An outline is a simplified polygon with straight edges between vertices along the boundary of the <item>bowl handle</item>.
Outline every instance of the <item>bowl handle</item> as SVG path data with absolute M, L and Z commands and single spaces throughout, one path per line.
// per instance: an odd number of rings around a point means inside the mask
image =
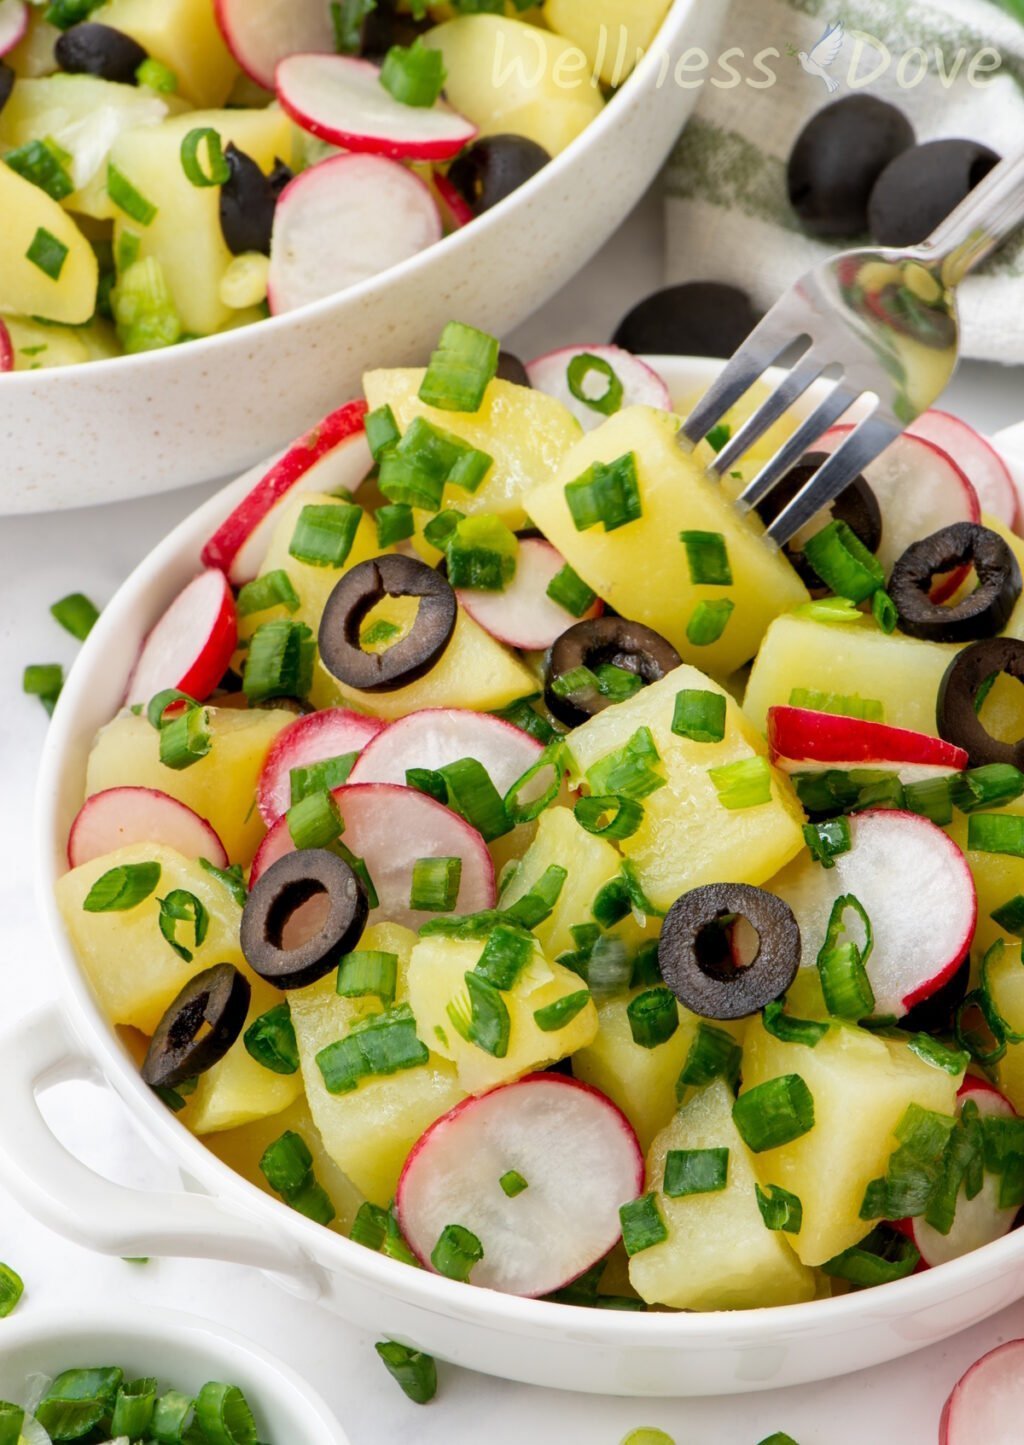
M 321 1294 L 320 1271 L 306 1253 L 279 1231 L 272 1235 L 247 1212 L 202 1193 L 141 1191 L 104 1179 L 70 1153 L 54 1135 L 38 1106 L 38 1090 L 69 1078 L 103 1082 L 101 1072 L 72 1037 L 58 1008 L 52 1004 L 23 1020 L 0 1041 L 0 1096 L 3 1100 L 3 1124 L 0 1130 L 0 1156 L 4 1161 L 4 1182 L 23 1206 L 54 1231 L 94 1251 L 124 1257 L 158 1256 L 206 1258 L 252 1266 L 282 1274 L 290 1288 L 308 1297 Z

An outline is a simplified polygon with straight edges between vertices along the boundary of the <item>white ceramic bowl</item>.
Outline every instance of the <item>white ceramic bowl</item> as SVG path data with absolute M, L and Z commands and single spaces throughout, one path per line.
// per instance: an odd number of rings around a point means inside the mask
M 211 1380 L 240 1386 L 254 1412 L 261 1438 L 278 1445 L 350 1445 L 349 1439 L 324 1401 L 290 1368 L 233 1332 L 202 1318 L 149 1308 L 112 1312 L 105 1310 L 77 1312 L 73 1322 L 63 1314 L 5 1320 L 0 1358 L 0 1399 L 22 1404 L 27 1392 L 26 1381 L 33 1374 L 55 1375 L 64 1369 L 116 1365 L 124 1369 L 126 1379 L 157 1377 L 162 1389 L 175 1388 L 194 1393 Z
M 691 46 L 713 47 L 728 0 L 675 0 L 656 45 L 601 114 L 571 146 L 505 203 L 424 253 L 353 289 L 279 318 L 167 350 L 60 369 L 15 373 L 0 379 L 0 515 L 114 501 L 232 476 L 289 442 L 358 392 L 361 373 L 368 365 L 421 363 L 448 320 L 456 317 L 498 335 L 506 334 L 564 285 L 613 233 L 653 180 L 698 96 L 698 90 L 660 81 L 664 53 L 676 60 Z
M 223 490 L 173 532 L 131 576 L 102 614 L 69 677 L 50 726 L 39 782 L 37 819 L 39 905 L 55 942 L 60 1002 L 0 1042 L 0 1148 L 5 1182 L 40 1219 L 85 1246 L 115 1255 L 190 1255 L 248 1263 L 279 1274 L 283 1283 L 383 1336 L 396 1337 L 457 1364 L 512 1379 L 580 1391 L 657 1396 L 717 1394 L 796 1384 L 871 1366 L 936 1342 L 1002 1309 L 1024 1293 L 1024 1231 L 1019 1231 L 965 1258 L 879 1289 L 830 1300 L 743 1313 L 618 1313 L 552 1305 L 476 1289 L 397 1263 L 325 1230 L 262 1193 L 218 1160 L 154 1097 L 99 1009 L 65 935 L 52 888 L 64 869 L 68 828 L 82 800 L 86 757 L 96 731 L 118 708 L 138 645 L 154 621 L 197 569 L 201 544 L 246 490 L 245 480 Z M 55 1074 L 100 1075 L 117 1091 L 158 1149 L 176 1158 L 187 1193 L 138 1193 L 100 1179 L 64 1150 L 43 1121 L 34 1097 L 37 1088 Z M 680 406 L 707 386 L 721 363 L 655 357 Z

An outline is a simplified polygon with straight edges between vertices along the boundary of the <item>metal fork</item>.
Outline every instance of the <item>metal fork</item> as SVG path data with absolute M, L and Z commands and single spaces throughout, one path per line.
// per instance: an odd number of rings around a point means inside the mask
M 707 471 L 715 480 L 728 474 L 751 448 L 826 371 L 835 374 L 833 387 L 735 500 L 744 513 L 766 501 L 775 486 L 816 442 L 854 407 L 853 427 L 839 446 L 767 526 L 767 537 L 780 548 L 836 497 L 947 388 L 960 358 L 956 289 L 960 281 L 1024 222 L 1024 152 L 1000 162 L 926 241 L 911 249 L 860 249 L 841 254 L 812 269 L 777 302 L 734 355 L 682 426 L 679 443 L 691 450 L 784 353 L 792 351 L 789 371 L 761 406 L 717 454 Z

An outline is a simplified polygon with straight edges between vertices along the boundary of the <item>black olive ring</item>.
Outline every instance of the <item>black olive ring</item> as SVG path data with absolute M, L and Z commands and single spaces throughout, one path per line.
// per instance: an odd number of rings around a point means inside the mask
M 948 526 L 911 545 L 894 564 L 888 591 L 898 613 L 900 630 L 910 636 L 930 641 L 959 643 L 994 637 L 1005 626 L 1022 591 L 1022 578 L 1019 563 L 1007 543 L 996 533 L 976 523 L 960 522 Z M 977 578 L 977 587 L 958 602 L 947 606 L 930 600 L 935 576 L 973 565 Z
M 282 856 L 265 871 L 251 889 L 243 910 L 240 933 L 241 950 L 253 971 L 280 990 L 300 988 L 315 983 L 337 966 L 342 955 L 354 949 L 365 927 L 369 909 L 366 889 L 347 861 L 325 849 L 304 849 Z M 316 896 L 327 897 L 328 913 L 312 934 L 294 943 L 285 941 L 285 931 L 292 917 Z
M 645 684 L 654 683 L 681 665 L 681 657 L 672 645 L 653 629 L 615 615 L 605 614 L 600 617 L 579 622 L 568 628 L 550 648 L 545 671 L 545 704 L 555 717 L 570 727 L 578 726 L 614 702 L 592 686 L 566 697 L 560 697 L 553 687 L 556 680 L 582 667 L 592 670 L 609 663 L 638 675 Z
M 980 721 L 976 707 L 976 698 L 983 685 L 996 674 L 1002 673 L 1024 682 L 1024 641 L 1006 637 L 980 640 L 959 652 L 948 667 L 939 688 L 936 712 L 938 732 L 943 739 L 967 751 L 971 768 L 994 763 L 1007 763 L 1024 770 L 1024 739 L 1013 742 L 1003 742 L 992 736 Z
M 183 988 L 164 1014 L 151 1040 L 141 1071 L 144 1082 L 155 1088 L 174 1088 L 189 1079 L 207 1071 L 222 1059 L 241 1034 L 250 1005 L 251 985 L 243 974 L 231 963 L 220 963 L 194 976 Z

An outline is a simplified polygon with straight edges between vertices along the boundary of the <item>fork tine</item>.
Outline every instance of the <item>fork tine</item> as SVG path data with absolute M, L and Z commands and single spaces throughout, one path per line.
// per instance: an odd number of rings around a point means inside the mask
M 754 478 L 735 501 L 740 510 L 752 509 L 823 435 L 835 424 L 857 399 L 858 392 L 838 382 L 829 394 Z
M 800 334 L 799 330 L 786 330 L 773 310 L 760 322 L 726 364 L 710 388 L 695 406 L 681 427 L 679 437 L 695 445 L 705 437 L 721 418 L 750 388 Z
M 764 434 L 793 404 L 825 370 L 827 362 L 818 358 L 812 350 L 805 354 L 764 402 L 720 452 L 710 466 L 719 476 L 729 471 Z
M 903 429 L 899 424 L 882 416 L 872 415 L 859 424 L 768 527 L 767 534 L 780 546 L 784 545 L 824 507 L 833 500 L 883 451 L 900 435 Z

